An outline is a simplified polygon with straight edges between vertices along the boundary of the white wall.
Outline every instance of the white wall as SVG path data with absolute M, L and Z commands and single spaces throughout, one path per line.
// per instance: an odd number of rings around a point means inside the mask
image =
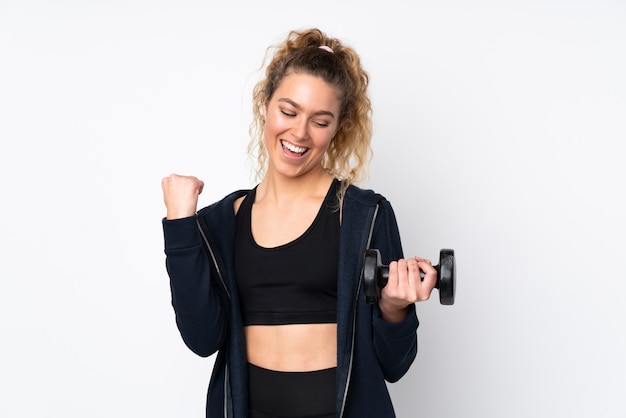
M 289 29 L 316 26 L 356 47 L 371 75 L 375 117 L 374 163 L 368 185 L 391 199 L 400 222 L 406 253 L 438 259 L 439 248 L 454 247 L 457 256 L 458 292 L 455 306 L 440 306 L 436 296 L 420 306 L 420 355 L 407 376 L 390 388 L 400 417 L 625 417 L 626 330 L 622 305 L 626 289 L 624 269 L 624 141 L 626 137 L 626 5 L 620 1 L 457 1 L 375 2 L 367 1 L 265 2 L 151 1 L 4 1 L 0 5 L 0 175 L 2 182 L 0 213 L 0 417 L 201 417 L 212 360 L 198 358 L 185 348 L 175 327 L 162 248 L 160 178 L 172 172 L 198 175 L 209 183 L 200 204 L 208 204 L 234 189 L 251 185 L 246 153 L 250 90 L 265 47 L 281 38 Z

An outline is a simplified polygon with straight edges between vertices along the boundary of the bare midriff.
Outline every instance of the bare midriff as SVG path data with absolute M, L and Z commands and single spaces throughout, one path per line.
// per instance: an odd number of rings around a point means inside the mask
M 337 324 L 291 324 L 289 325 L 253 325 L 244 327 L 248 361 L 257 366 L 272 370 L 289 372 L 294 371 L 313 371 L 336 367 L 337 361 Z

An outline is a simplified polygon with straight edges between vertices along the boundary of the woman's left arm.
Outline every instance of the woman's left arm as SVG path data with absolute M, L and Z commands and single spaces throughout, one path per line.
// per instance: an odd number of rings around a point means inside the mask
M 388 201 L 382 200 L 371 246 L 380 250 L 382 263 L 389 264 L 389 278 L 387 286 L 383 288 L 379 302 L 373 309 L 373 346 L 386 379 L 391 382 L 399 380 L 408 370 L 417 355 L 417 330 L 419 323 L 415 308 L 415 302 L 428 299 L 436 280 L 436 272 L 427 260 L 416 258 L 404 260 L 399 231 L 393 209 Z M 418 267 L 425 271 L 425 280 L 421 280 Z

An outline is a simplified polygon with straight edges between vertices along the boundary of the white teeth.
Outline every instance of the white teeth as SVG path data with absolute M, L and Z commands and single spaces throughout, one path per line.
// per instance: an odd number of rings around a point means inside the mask
M 304 153 L 307 149 L 308 148 L 302 147 L 298 147 L 290 143 L 283 141 L 282 140 L 282 145 L 290 151 L 296 153 L 300 154 Z

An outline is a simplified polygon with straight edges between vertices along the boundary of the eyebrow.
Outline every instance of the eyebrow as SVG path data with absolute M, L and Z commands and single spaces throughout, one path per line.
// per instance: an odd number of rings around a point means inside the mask
M 277 101 L 281 102 L 285 102 L 291 105 L 297 109 L 302 111 L 302 107 L 300 105 L 288 98 L 278 98 Z M 314 115 L 326 115 L 335 118 L 335 116 L 332 112 L 324 110 L 322 110 L 315 112 Z

